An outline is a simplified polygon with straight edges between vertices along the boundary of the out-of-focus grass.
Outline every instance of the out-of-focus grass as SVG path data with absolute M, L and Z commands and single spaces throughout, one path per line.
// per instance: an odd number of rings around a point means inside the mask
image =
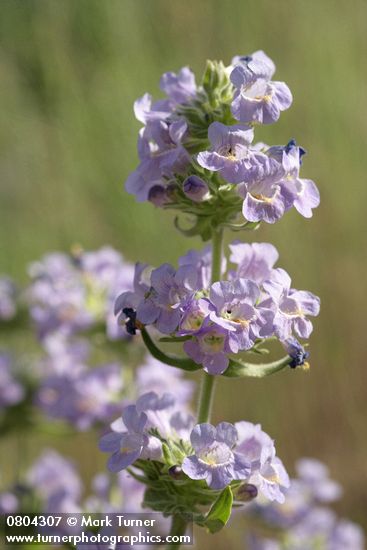
M 200 75 L 207 57 L 230 60 L 233 55 L 263 48 L 278 64 L 277 78 L 288 82 L 294 94 L 294 104 L 275 126 L 259 130 L 258 138 L 271 143 L 284 143 L 294 135 L 310 153 L 304 161 L 304 174 L 315 179 L 321 189 L 322 205 L 311 222 L 292 212 L 274 227 L 264 225 L 251 239 L 274 242 L 280 250 L 282 265 L 293 274 L 295 287 L 311 289 L 322 297 L 322 313 L 311 341 L 313 367 L 310 373 L 290 372 L 265 381 L 219 382 L 215 412 L 216 420 L 245 418 L 262 424 L 276 439 L 279 452 L 289 465 L 300 455 L 315 456 L 328 462 L 334 476 L 344 483 L 346 494 L 340 511 L 367 525 L 366 520 L 366 398 L 365 337 L 366 325 L 366 220 L 367 188 L 365 183 L 367 130 L 365 57 L 367 4 L 363 0 L 310 2 L 278 0 L 171 1 L 167 0 L 43 0 L 2 0 L 0 24 L 2 47 L 0 53 L 1 86 L 0 175 L 0 270 L 23 280 L 27 262 L 52 249 L 68 249 L 75 241 L 90 249 L 108 243 L 120 249 L 129 259 L 153 262 L 174 261 L 186 247 L 199 245 L 198 240 L 187 242 L 172 227 L 172 217 L 147 205 L 139 205 L 123 191 L 123 181 L 137 163 L 135 146 L 138 127 L 131 110 L 134 99 L 148 90 L 158 95 L 159 74 L 188 64 Z

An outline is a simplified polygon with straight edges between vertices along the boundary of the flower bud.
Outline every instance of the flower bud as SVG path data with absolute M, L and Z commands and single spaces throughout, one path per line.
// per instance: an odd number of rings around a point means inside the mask
M 282 344 L 284 348 L 290 356 L 292 360 L 290 361 L 289 365 L 292 369 L 300 366 L 310 367 L 306 361 L 309 357 L 309 353 L 303 347 L 294 337 L 291 337 L 286 340 L 282 341 Z
M 149 191 L 148 196 L 148 200 L 153 203 L 156 207 L 161 207 L 168 202 L 169 202 L 167 195 L 166 188 L 160 185 L 154 185 Z
M 236 500 L 244 502 L 248 502 L 256 498 L 258 494 L 258 491 L 255 485 L 251 484 L 243 483 L 239 488 L 236 494 Z
M 180 466 L 176 465 L 175 465 L 171 467 L 170 467 L 168 471 L 169 475 L 174 479 L 177 480 L 182 478 L 183 476 L 182 468 Z
M 198 177 L 199 176 L 192 175 L 185 180 L 183 184 L 183 190 L 186 196 L 195 202 L 201 202 L 209 198 L 209 188 L 205 181 Z

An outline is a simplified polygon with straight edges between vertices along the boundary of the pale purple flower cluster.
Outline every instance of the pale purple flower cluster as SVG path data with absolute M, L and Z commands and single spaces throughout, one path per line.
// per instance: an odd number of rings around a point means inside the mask
M 92 513 L 120 513 L 124 511 L 131 513 L 143 512 L 142 504 L 144 493 L 144 485 L 135 480 L 126 470 L 121 470 L 116 476 L 112 476 L 105 472 L 95 475 L 91 482 L 92 494 L 85 500 L 85 509 Z
M 318 189 L 312 180 L 300 178 L 301 159 L 304 152 L 292 139 L 287 145 L 274 147 L 260 146 L 251 146 L 253 135 L 253 129 L 237 125 L 231 126 L 226 126 L 218 122 L 213 122 L 209 128 L 208 135 L 211 145 L 211 149 L 198 154 L 197 161 L 202 167 L 212 172 L 218 172 L 225 181 L 236 185 L 237 192 L 244 199 L 242 210 L 244 217 L 251 222 L 261 222 L 274 223 L 282 217 L 284 213 L 294 206 L 300 214 L 306 217 L 312 217 L 312 209 L 318 206 L 320 201 Z
M 10 278 L 6 276 L 0 275 L 0 321 L 7 321 L 12 319 L 15 317 L 17 309 L 16 298 L 17 297 L 16 286 Z
M 251 518 L 260 519 L 262 526 L 267 528 L 268 532 L 277 531 L 277 538 L 266 538 L 255 530 L 247 535 L 247 542 L 249 550 L 302 550 L 306 548 L 312 550 L 323 548 L 330 550 L 364 550 L 364 536 L 360 527 L 348 520 L 339 519 L 335 513 L 325 505 L 339 499 L 342 493 L 340 485 L 331 479 L 327 467 L 315 459 L 306 458 L 296 463 L 297 478 L 291 480 L 290 487 L 285 491 L 285 503 L 253 501 L 245 510 L 245 514 Z
M 113 431 L 106 434 L 100 439 L 99 449 L 104 452 L 112 453 L 108 463 L 109 471 L 116 472 L 128 467 L 139 459 L 153 459 L 158 460 L 162 458 L 162 446 L 160 438 L 152 434 L 152 430 L 157 430 L 161 438 L 169 438 L 186 439 L 193 424 L 193 418 L 190 413 L 177 406 L 175 398 L 172 394 L 164 393 L 160 396 L 154 392 L 148 392 L 139 397 L 135 405 L 129 405 L 122 411 L 122 417 L 111 425 Z
M 208 485 L 214 489 L 222 489 L 235 480 L 242 480 L 255 485 L 259 494 L 272 501 L 284 502 L 284 491 L 289 485 L 289 478 L 281 461 L 276 456 L 274 444 L 268 435 L 257 425 L 242 421 L 233 425 L 224 421 L 216 427 L 206 423 L 197 425 L 192 431 L 190 438 L 194 454 L 184 459 L 182 466 L 183 471 L 192 479 L 205 479 Z
M 144 486 L 131 477 L 127 472 L 121 472 L 114 478 L 105 474 L 98 474 L 92 479 L 91 490 L 86 497 L 81 477 L 73 461 L 63 456 L 53 449 L 45 449 L 28 470 L 20 485 L 0 494 L 0 513 L 31 513 L 35 511 L 29 509 L 29 501 L 37 501 L 37 512 L 50 514 L 99 513 L 138 513 L 143 511 L 142 506 L 144 491 Z M 132 548 L 127 543 L 123 548 Z M 162 517 L 162 526 L 164 521 Z
M 105 324 L 108 337 L 114 339 L 123 336 L 115 322 L 113 312 L 113 304 L 116 297 L 121 291 L 129 289 L 132 273 L 132 266 L 116 251 L 108 246 L 94 252 L 76 252 L 72 255 L 60 253 L 53 253 L 46 256 L 40 261 L 32 264 L 29 270 L 32 281 L 27 293 L 32 318 L 36 324 L 39 333 L 42 339 L 57 331 L 69 335 L 92 327 L 99 323 Z
M 183 371 L 179 369 L 175 369 L 164 364 L 150 356 L 147 356 L 142 364 L 135 370 L 135 380 L 138 396 L 151 391 L 159 395 L 166 393 L 172 393 L 175 397 L 176 403 L 186 407 L 190 401 L 193 395 L 195 388 L 195 382 L 185 379 Z
M 121 402 L 124 383 L 120 364 L 108 364 L 90 369 L 84 364 L 73 363 L 67 371 L 48 375 L 42 381 L 36 393 L 35 404 L 50 418 L 64 420 L 83 432 L 98 424 L 105 425 L 122 409 Z
M 23 399 L 25 392 L 23 385 L 15 378 L 13 371 L 14 362 L 11 356 L 0 351 L 0 416 L 4 409 L 10 406 L 15 405 Z
M 140 163 L 137 169 L 131 173 L 126 182 L 126 190 L 130 193 L 135 195 L 138 201 L 150 200 L 159 207 L 167 200 L 167 180 L 176 174 L 185 172 L 192 159 L 183 145 L 187 133 L 188 125 L 184 118 L 175 113 L 177 106 L 191 101 L 195 98 L 197 91 L 194 74 L 185 66 L 177 75 L 171 72 L 163 74 L 160 85 L 163 92 L 167 95 L 167 99 L 153 103 L 150 95 L 146 94 L 136 101 L 134 105 L 135 117 L 145 125 L 139 132 L 138 151 Z
M 12 514 L 18 511 L 19 503 L 17 496 L 13 493 L 9 491 L 3 491 L 5 492 L 0 492 L 0 514 L 3 515 L 8 514 Z
M 284 82 L 272 81 L 271 79 L 275 71 L 275 66 L 272 60 L 262 51 L 257 51 L 250 55 L 234 57 L 232 61 L 233 69 L 230 75 L 230 79 L 236 90 L 232 104 L 232 114 L 238 120 L 244 123 L 251 123 L 269 124 L 278 120 L 281 112 L 289 108 L 293 100 L 292 95 L 288 87 Z
M 207 246 L 202 252 L 191 251 L 179 260 L 179 269 L 165 263 L 156 270 L 142 264 L 137 264 L 134 281 L 134 292 L 123 293 L 117 300 L 115 309 L 121 323 L 128 316 L 128 329 L 135 328 L 130 326 L 132 311 L 135 321 L 143 325 L 152 325 L 162 333 L 188 337 L 184 344 L 184 350 L 193 360 L 211 374 L 222 374 L 229 365 L 229 355 L 251 349 L 258 340 L 276 336 L 283 342 L 289 354 L 294 358 L 295 366 L 307 358 L 302 347 L 293 337 L 309 338 L 312 330 L 312 324 L 308 317 L 319 314 L 319 298 L 307 291 L 299 291 L 291 288 L 290 278 L 283 269 L 273 269 L 279 254 L 272 245 L 267 243 L 244 244 L 236 241 L 230 247 L 231 253 L 230 260 L 237 267 L 228 271 L 227 279 L 210 284 L 211 270 L 211 250 Z
M 278 120 L 281 112 L 289 108 L 292 102 L 291 92 L 285 83 L 271 80 L 275 71 L 275 64 L 263 51 L 257 51 L 250 55 L 235 57 L 226 69 L 222 64 L 222 78 L 213 79 L 213 86 L 221 86 L 220 82 L 228 79 L 227 92 L 223 98 L 219 90 L 213 89 L 214 96 L 222 98 L 220 106 L 208 115 L 205 106 L 208 100 L 204 85 L 196 87 L 194 74 L 186 67 L 177 74 L 167 73 L 161 78 L 161 88 L 169 98 L 153 103 L 149 93 L 136 101 L 134 107 L 136 118 L 145 125 L 139 134 L 138 149 L 140 165 L 126 180 L 126 191 L 135 195 L 138 201 L 151 201 L 157 206 L 167 206 L 187 212 L 191 210 L 193 214 L 198 214 L 198 202 L 204 214 L 208 205 L 215 205 L 219 195 L 231 204 L 238 206 L 238 194 L 243 200 L 242 212 L 247 221 L 273 223 L 280 219 L 286 211 L 293 207 L 304 217 L 311 217 L 313 208 L 319 205 L 320 199 L 318 190 L 313 181 L 300 178 L 301 158 L 305 152 L 292 138 L 287 145 L 269 147 L 261 143 L 253 144 L 254 128 L 257 124 L 269 124 Z M 228 106 L 230 100 L 232 116 L 224 115 Z M 208 140 L 211 149 L 205 150 Z
M 60 455 L 55 451 L 50 449 L 43 452 L 43 453 L 30 469 L 27 475 L 27 483 L 41 499 L 42 503 L 42 511 L 46 513 L 66 513 L 81 512 L 79 501 L 82 493 L 82 484 L 74 464 Z
M 153 391 L 141 396 L 134 405 L 127 406 L 123 411 L 122 418 L 112 424 L 113 431 L 103 436 L 100 441 L 100 449 L 111 454 L 108 463 L 109 471 L 118 472 L 133 465 L 138 459 L 165 461 L 162 451 L 162 439 L 168 442 L 173 441 L 186 443 L 183 448 L 192 449 L 193 454 L 186 453 L 182 458 L 182 471 L 192 480 L 205 480 L 212 489 L 219 490 L 236 480 L 242 480 L 256 485 L 258 493 L 271 500 L 284 501 L 283 491 L 288 487 L 288 476 L 281 462 L 276 456 L 274 444 L 268 435 L 259 427 L 244 421 L 233 425 L 223 421 L 216 428 L 210 424 L 199 424 L 193 427 L 193 419 L 189 412 L 177 409 L 174 397 L 166 393 L 159 397 Z

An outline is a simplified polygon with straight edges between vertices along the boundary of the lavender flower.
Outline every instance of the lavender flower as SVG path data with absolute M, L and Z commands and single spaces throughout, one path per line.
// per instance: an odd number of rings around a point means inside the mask
M 365 537 L 363 531 L 360 526 L 350 521 L 342 519 L 336 525 L 331 535 L 330 547 L 334 550 L 363 550 L 365 546 Z
M 255 222 L 263 220 L 269 223 L 274 223 L 282 217 L 284 213 L 292 207 L 297 195 L 297 191 L 291 183 L 284 178 L 284 167 L 274 159 L 270 157 L 262 161 L 260 167 L 255 177 L 251 181 L 242 183 L 238 188 L 239 195 L 244 198 L 242 211 L 244 216 L 248 221 Z
M 12 370 L 13 362 L 10 356 L 6 353 L 0 352 L 0 413 L 5 408 L 19 403 L 24 398 L 24 388 L 14 377 Z
M 260 521 L 262 526 L 270 532 L 276 532 L 278 536 L 276 541 L 265 539 L 254 530 L 250 535 L 248 542 L 250 550 L 256 550 L 271 547 L 271 541 L 274 545 L 274 548 L 296 550 L 324 548 L 335 550 L 349 549 L 362 550 L 364 546 L 364 537 L 360 527 L 347 520 L 339 520 L 332 510 L 321 506 L 320 503 L 330 502 L 340 497 L 341 491 L 339 484 L 330 479 L 327 467 L 315 459 L 306 459 L 299 460 L 296 467 L 299 476 L 291 481 L 291 485 L 285 492 L 285 503 L 255 501 L 245 510 L 245 514 Z
M 184 266 L 177 271 L 169 264 L 164 264 L 151 272 L 151 287 L 144 299 L 137 307 L 137 319 L 144 324 L 150 324 L 154 323 L 159 331 L 166 334 L 170 334 L 176 329 L 179 324 L 181 316 L 180 307 L 182 301 L 188 298 L 195 288 L 196 282 L 196 276 L 188 267 Z
M 140 133 L 139 138 L 138 148 L 140 163 L 137 169 L 129 175 L 125 183 L 125 188 L 127 192 L 134 195 L 139 202 L 148 200 L 150 190 L 155 186 L 159 185 L 165 187 L 164 178 L 170 177 L 177 173 L 182 173 L 186 169 L 190 162 L 190 157 L 186 150 L 182 145 L 182 141 L 187 131 L 187 124 L 184 119 L 180 118 L 171 122 L 160 120 L 150 120 Z
M 182 309 L 182 313 L 178 333 L 180 336 L 191 335 L 195 335 L 197 336 L 201 328 L 209 326 L 205 322 L 210 313 L 209 304 L 207 299 L 198 299 L 195 297 L 187 301 Z
M 136 405 L 130 405 L 124 408 L 121 418 L 111 424 L 113 432 L 108 433 L 100 439 L 100 450 L 113 453 L 108 462 L 108 467 L 111 471 L 116 472 L 128 467 L 140 458 L 160 460 L 162 453 L 161 441 L 150 433 L 153 428 L 164 438 L 186 439 L 192 426 L 192 419 L 190 415 L 180 412 L 176 407 L 175 398 L 170 394 L 166 393 L 160 396 L 153 392 L 149 392 L 138 398 Z
M 270 280 L 264 282 L 263 286 L 277 306 L 274 318 L 274 325 L 276 333 L 281 340 L 286 340 L 291 336 L 293 331 L 301 338 L 309 338 L 313 328 L 311 321 L 306 316 L 317 316 L 320 308 L 320 301 L 318 297 L 307 291 L 299 291 L 291 288 L 291 280 L 288 274 L 281 268 L 273 270 Z
M 274 62 L 261 50 L 259 50 L 250 55 L 236 56 L 232 59 L 232 68 L 241 65 L 241 72 L 246 73 L 246 81 L 250 83 L 251 81 L 254 82 L 259 78 L 270 80 L 276 69 Z
M 186 196 L 195 202 L 201 202 L 208 199 L 210 196 L 209 188 L 206 182 L 202 179 L 195 175 L 191 175 L 184 181 L 183 186 L 183 191 Z
M 174 369 L 147 355 L 142 365 L 136 370 L 136 382 L 138 390 L 138 394 L 143 394 L 149 391 L 154 391 L 158 396 L 168 392 L 175 395 L 176 402 L 181 405 L 185 405 L 189 402 L 193 395 L 194 389 L 194 382 L 184 379 L 183 372 L 179 369 Z
M 168 118 L 171 114 L 172 110 L 172 106 L 168 100 L 160 100 L 153 103 L 152 100 L 152 96 L 146 92 L 141 98 L 137 99 L 134 103 L 134 113 L 137 120 L 145 124 L 150 120 L 164 120 Z
M 8 277 L 0 275 L 0 321 L 7 321 L 15 317 L 17 307 L 16 304 L 16 288 L 12 280 Z
M 188 268 L 193 272 L 197 274 L 197 280 L 193 286 L 198 290 L 209 289 L 211 279 L 212 261 L 212 249 L 210 244 L 199 251 L 195 250 L 190 250 L 183 256 L 179 258 L 179 266 L 182 267 L 186 266 Z M 224 256 L 221 267 L 223 273 L 226 269 L 226 260 Z
M 55 451 L 46 449 L 36 462 L 32 466 L 27 475 L 27 480 L 29 484 L 40 496 L 44 502 L 43 511 L 53 512 L 64 511 L 66 514 L 74 511 L 80 511 L 78 504 L 82 489 L 81 481 L 72 462 L 63 457 Z M 64 509 L 65 502 L 67 505 Z
M 194 73 L 187 67 L 183 67 L 178 73 L 168 72 L 163 74 L 160 81 L 160 89 L 165 92 L 170 100 L 174 103 L 178 104 L 187 103 L 196 97 L 197 90 Z
M 6 491 L 8 492 L 1 492 L 0 495 L 0 514 L 3 515 L 8 514 L 12 514 L 18 511 L 19 503 L 17 496 L 11 492 Z
M 145 413 L 138 413 L 136 406 L 130 405 L 123 410 L 122 417 L 123 423 L 127 430 L 123 432 L 112 432 L 108 433 L 101 438 L 99 444 L 100 451 L 113 453 L 108 461 L 108 467 L 110 471 L 117 472 L 133 464 L 137 459 L 141 457 L 142 453 L 148 445 L 149 441 L 148 436 L 143 432 L 147 421 L 147 417 Z
M 223 373 L 227 368 L 229 364 L 229 360 L 227 354 L 231 352 L 228 341 L 228 337 L 229 331 L 219 326 L 212 326 L 205 323 L 200 330 L 196 332 L 192 339 L 184 343 L 184 350 L 190 358 L 198 364 L 202 365 L 205 371 L 213 375 L 218 375 Z
M 198 153 L 197 161 L 202 167 L 212 171 L 218 171 L 221 176 L 227 181 L 231 183 L 237 184 L 244 181 L 253 181 L 258 175 L 259 170 L 261 170 L 261 163 L 268 162 L 268 158 L 263 154 L 250 147 L 253 137 L 253 129 L 238 125 L 228 126 L 218 122 L 214 122 L 209 126 L 208 133 L 208 137 L 211 144 L 211 150 Z
M 274 265 L 277 261 L 279 257 L 278 251 L 271 243 L 243 243 L 239 241 L 234 241 L 229 246 L 231 252 L 230 261 L 238 266 L 236 271 L 231 273 L 231 278 L 237 278 L 250 279 L 258 284 L 269 278 Z
M 251 348 L 257 339 L 262 336 L 270 336 L 273 331 L 273 319 L 274 315 L 271 309 L 263 308 L 257 306 L 260 296 L 260 290 L 257 284 L 250 280 L 246 279 L 238 279 L 233 281 L 223 281 L 215 283 L 211 286 L 210 294 L 211 312 L 209 317 L 212 322 L 228 331 L 228 344 L 231 351 L 236 354 L 239 350 L 247 350 Z
M 297 146 L 295 139 L 291 139 L 286 146 L 274 146 L 267 149 L 266 153 L 269 157 L 278 161 L 283 167 L 285 172 L 283 185 L 286 185 L 295 191 L 296 195 L 294 200 L 293 205 L 300 214 L 307 218 L 312 217 L 312 210 L 318 206 L 320 202 L 320 197 L 319 192 L 315 184 L 312 180 L 300 178 L 301 157 L 307 152 L 301 147 Z
M 232 83 L 236 89 L 231 108 L 233 116 L 238 120 L 246 123 L 253 122 L 267 124 L 273 123 L 279 119 L 280 112 L 289 108 L 292 102 L 292 95 L 287 85 L 283 82 L 270 81 L 275 69 L 274 63 L 261 51 L 259 51 L 247 56 L 240 58 L 236 58 L 237 63 L 231 73 L 230 78 Z
M 36 397 L 37 404 L 49 417 L 67 420 L 79 430 L 84 431 L 97 423 L 106 423 L 121 410 L 120 402 L 123 385 L 120 365 L 111 364 L 96 368 L 90 371 L 86 370 L 86 367 L 60 375 L 51 375 L 42 382 Z
M 96 513 L 120 513 L 124 511 L 131 513 L 142 513 L 142 504 L 144 493 L 144 485 L 135 480 L 127 471 L 124 470 L 117 473 L 117 475 L 112 477 L 106 473 L 100 473 L 94 476 L 91 483 L 92 493 L 86 500 L 84 504 L 84 509 Z
M 122 332 L 113 319 L 113 304 L 116 297 L 121 292 L 130 288 L 132 273 L 132 266 L 126 262 L 119 253 L 107 246 L 95 252 L 79 252 L 73 256 L 57 253 L 47 255 L 40 262 L 32 264 L 30 268 L 30 274 L 33 280 L 27 294 L 32 318 L 35 322 L 42 339 L 54 332 L 61 331 L 65 334 L 74 334 L 78 331 L 87 329 L 100 322 L 105 322 L 107 326 L 107 333 L 112 340 L 122 336 Z
M 139 305 L 145 298 L 146 294 L 150 291 L 151 285 L 151 275 L 153 268 L 149 265 L 137 262 L 136 262 L 133 283 L 133 290 L 129 290 L 119 295 L 115 301 L 114 312 L 118 317 L 118 324 L 125 324 L 126 313 L 123 309 L 136 310 Z
M 296 470 L 300 481 L 308 492 L 312 495 L 312 498 L 318 502 L 323 503 L 331 502 L 339 499 L 342 494 L 342 490 L 340 484 L 329 478 L 329 470 L 325 465 L 316 459 L 308 458 L 303 458 L 296 462 Z
M 250 464 L 251 468 L 247 481 L 256 486 L 260 494 L 271 501 L 284 502 L 285 498 L 284 493 L 290 484 L 288 475 L 280 459 L 276 456 L 274 444 L 270 437 L 262 430 L 260 425 L 255 425 L 244 421 L 234 423 L 238 434 L 238 442 L 236 447 L 236 451 L 245 457 Z
M 185 458 L 182 465 L 183 472 L 192 479 L 198 480 L 205 479 L 208 485 L 213 489 L 219 490 L 230 484 L 233 479 L 244 479 L 248 477 L 250 470 L 250 465 L 241 455 L 234 451 L 237 440 L 237 433 L 235 428 L 232 424 L 225 422 L 221 422 L 216 428 L 210 424 L 206 423 L 197 425 L 193 430 L 190 437 L 195 454 Z

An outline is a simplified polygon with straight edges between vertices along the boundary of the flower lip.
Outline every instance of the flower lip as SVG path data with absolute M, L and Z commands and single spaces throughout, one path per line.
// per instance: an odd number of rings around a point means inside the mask
M 228 464 L 233 462 L 234 458 L 233 452 L 231 450 L 228 445 L 222 442 L 215 441 L 211 445 L 200 452 L 198 456 L 199 461 L 210 467 L 217 467 L 224 466 Z

